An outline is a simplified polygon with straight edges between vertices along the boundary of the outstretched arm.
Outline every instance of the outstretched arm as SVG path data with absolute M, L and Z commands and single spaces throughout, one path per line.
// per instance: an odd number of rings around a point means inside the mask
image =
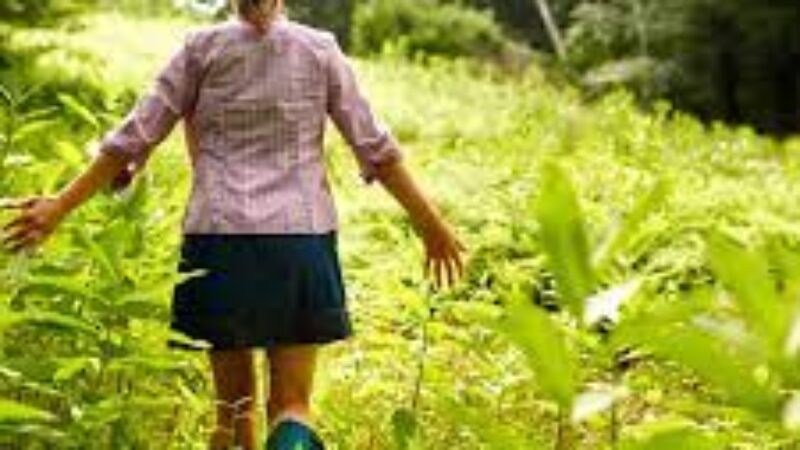
M 397 142 L 387 128 L 378 120 L 360 89 L 353 70 L 348 60 L 334 40 L 329 54 L 328 69 L 328 113 L 355 154 L 360 166 L 362 178 L 368 183 L 378 180 L 409 214 L 417 232 L 422 239 L 426 249 L 425 270 L 427 275 L 433 275 L 437 287 L 442 287 L 445 277 L 451 286 L 459 276 L 463 275 L 463 265 L 460 253 L 465 248 L 450 227 L 413 179 L 403 162 L 403 155 Z
M 422 239 L 426 250 L 425 269 L 427 275 L 431 275 L 432 270 L 437 286 L 442 286 L 445 275 L 449 286 L 453 285 L 457 278 L 463 276 L 464 269 L 460 252 L 465 250 L 463 243 L 459 240 L 452 229 L 443 218 L 437 209 L 424 194 L 402 162 L 397 162 L 377 167 L 376 177 L 386 189 L 403 207 L 408 213 L 417 232 Z
M 15 253 L 25 248 L 32 247 L 44 241 L 57 227 L 60 222 L 73 210 L 89 199 L 101 188 L 108 185 L 126 165 L 127 161 L 109 153 L 101 153 L 86 170 L 56 196 L 43 196 L 7 201 L 0 203 L 0 207 L 6 209 L 18 209 L 20 213 L 17 218 L 2 228 L 5 236 L 2 243 Z
M 86 170 L 56 196 L 37 196 L 19 200 L 0 201 L 0 208 L 20 210 L 18 216 L 2 228 L 4 245 L 14 252 L 33 247 L 43 242 L 69 213 L 93 197 L 98 190 L 109 185 L 116 190 L 129 181 L 126 177 L 130 177 L 142 168 L 154 148 L 165 139 L 180 118 L 188 112 L 193 104 L 198 82 L 198 69 L 187 39 L 186 43 L 172 58 L 160 73 L 153 88 L 128 115 L 119 127 L 105 137 L 101 143 L 99 154 Z

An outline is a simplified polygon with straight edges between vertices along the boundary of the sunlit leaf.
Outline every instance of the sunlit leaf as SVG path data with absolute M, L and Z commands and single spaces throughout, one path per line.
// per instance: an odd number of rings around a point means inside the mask
M 548 264 L 556 279 L 558 290 L 570 311 L 578 317 L 582 316 L 583 302 L 593 291 L 595 284 L 595 276 L 590 264 L 589 245 L 582 214 L 572 183 L 564 171 L 553 162 L 543 164 L 540 193 L 535 206 L 537 219 L 540 225 L 541 244 L 548 257 Z
M 14 423 L 39 422 L 48 422 L 56 419 L 51 413 L 29 406 L 18 403 L 10 400 L 0 399 L 0 425 L 4 425 Z
M 98 264 L 103 271 L 105 276 L 113 280 L 118 281 L 122 280 L 122 270 L 119 259 L 111 256 L 106 248 L 99 244 L 96 240 L 89 236 L 87 232 L 82 227 L 74 229 L 76 235 L 78 244 L 84 249 L 88 250 L 89 254 Z
M 583 319 L 585 324 L 589 326 L 594 325 L 603 320 L 609 320 L 614 323 L 618 323 L 621 307 L 635 297 L 639 292 L 643 284 L 642 279 L 635 279 L 603 291 L 587 299 Z
M 59 366 L 53 376 L 53 381 L 58 383 L 70 380 L 88 370 L 88 371 L 97 372 L 100 367 L 100 362 L 98 358 L 94 357 L 77 357 L 73 358 L 63 359 L 59 361 Z
M 771 385 L 759 381 L 757 375 L 760 366 L 754 365 L 750 356 L 742 353 L 740 349 L 732 348 L 729 343 L 714 337 L 705 332 L 687 324 L 675 325 L 668 322 L 651 321 L 644 322 L 651 326 L 633 327 L 621 327 L 617 332 L 623 334 L 616 339 L 621 339 L 632 345 L 644 347 L 659 357 L 676 362 L 693 371 L 698 377 L 723 394 L 726 401 L 735 406 L 742 407 L 766 417 L 774 417 L 778 410 L 779 392 Z
M 1 333 L 12 327 L 27 324 L 60 329 L 70 331 L 79 331 L 91 334 L 96 334 L 96 329 L 84 321 L 77 318 L 50 312 L 37 311 L 25 312 L 0 311 L 0 333 Z
M 59 293 L 68 295 L 72 297 L 88 299 L 101 300 L 98 295 L 87 283 L 85 279 L 73 276 L 30 274 L 25 279 L 24 291 L 29 292 L 37 292 L 42 291 L 50 293 Z
M 800 393 L 794 392 L 789 398 L 784 407 L 782 417 L 782 423 L 787 430 L 794 431 L 800 431 Z
M 797 358 L 800 353 L 800 310 L 798 310 L 792 317 L 788 335 L 787 336 L 784 347 L 784 356 L 790 359 Z
M 546 396 L 560 405 L 565 410 L 569 410 L 575 397 L 578 371 L 576 356 L 568 347 L 564 333 L 543 310 L 518 297 L 510 301 L 505 315 L 498 325 L 499 329 L 526 355 L 529 366 L 534 373 L 538 384 Z
M 648 192 L 638 198 L 632 208 L 624 218 L 619 221 L 593 255 L 593 267 L 599 273 L 604 272 L 617 256 L 629 246 L 641 226 L 649 216 L 664 204 L 668 197 L 670 191 L 668 183 L 662 179 L 657 182 Z
M 55 144 L 54 150 L 61 160 L 68 164 L 69 167 L 73 169 L 80 169 L 84 166 L 85 162 L 84 154 L 77 146 L 70 142 L 66 141 L 60 141 Z
M 14 130 L 12 137 L 12 145 L 23 142 L 27 139 L 35 136 L 44 132 L 56 122 L 52 119 L 41 119 L 37 120 L 31 120 L 26 122 Z
M 746 250 L 729 238 L 720 234 L 713 233 L 707 238 L 708 246 L 707 251 L 711 266 L 715 274 L 732 294 L 733 299 L 741 310 L 742 316 L 752 330 L 765 338 L 767 343 L 771 344 L 776 351 L 783 352 L 785 337 L 788 333 L 788 312 L 777 292 L 770 274 L 768 262 L 756 252 Z
M 612 407 L 615 403 L 625 398 L 629 395 L 629 391 L 625 387 L 609 386 L 592 390 L 582 393 L 576 397 L 573 405 L 571 419 L 573 423 L 579 423 L 595 415 L 606 411 Z
M 91 112 L 89 108 L 84 105 L 75 97 L 69 94 L 61 92 L 57 96 L 58 101 L 64 106 L 66 110 L 96 129 L 100 129 L 100 123 L 96 116 Z

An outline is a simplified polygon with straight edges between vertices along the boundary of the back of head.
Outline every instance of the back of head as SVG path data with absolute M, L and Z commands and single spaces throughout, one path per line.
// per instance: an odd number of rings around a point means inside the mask
M 232 0 L 233 7 L 238 15 L 243 18 L 250 20 L 263 21 L 271 19 L 281 12 L 283 8 L 283 0 Z

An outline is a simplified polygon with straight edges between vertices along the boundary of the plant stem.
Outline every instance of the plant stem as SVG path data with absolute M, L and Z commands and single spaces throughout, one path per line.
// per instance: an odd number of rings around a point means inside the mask
M 570 431 L 571 432 L 568 414 L 563 407 L 559 406 L 558 411 L 558 417 L 557 432 L 555 450 L 572 450 L 571 446 Z

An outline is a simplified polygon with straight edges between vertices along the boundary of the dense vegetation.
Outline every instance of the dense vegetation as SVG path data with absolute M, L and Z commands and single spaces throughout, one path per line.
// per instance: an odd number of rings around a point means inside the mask
M 785 136 L 800 129 L 800 11 L 800 3 L 793 0 L 778 0 L 754 3 L 742 0 L 674 0 L 666 3 L 653 0 L 293 0 L 288 3 L 295 18 L 333 30 L 345 47 L 364 55 L 383 52 L 387 46 L 409 56 L 429 54 L 476 56 L 516 64 L 531 59 L 521 44 L 551 57 L 564 73 L 593 90 L 607 90 L 624 84 L 646 103 L 662 98 L 708 122 L 715 120 L 753 125 L 759 131 Z M 176 0 L 172 2 L 153 0 L 49 0 L 33 2 L 0 0 L 0 16 L 38 20 L 84 6 L 113 7 L 142 15 L 175 14 L 175 4 L 184 10 L 220 11 L 226 0 Z
M 371 100 L 404 144 L 409 163 L 466 239 L 471 257 L 466 281 L 452 292 L 432 292 L 419 271 L 421 255 L 409 223 L 383 192 L 359 185 L 355 163 L 338 137 L 329 140 L 329 162 L 342 217 L 341 250 L 358 337 L 327 351 L 316 398 L 322 432 L 333 449 L 537 449 L 791 449 L 800 445 L 800 324 L 797 300 L 800 277 L 800 229 L 795 201 L 800 191 L 800 141 L 771 141 L 748 128 L 710 127 L 659 102 L 649 114 L 641 112 L 633 95 L 617 90 L 586 103 L 578 90 L 554 83 L 535 67 L 512 78 L 470 61 L 431 59 L 423 66 L 385 55 L 356 63 Z M 203 355 L 176 355 L 166 349 L 169 296 L 176 277 L 179 219 L 189 190 L 188 159 L 178 137 L 162 145 L 141 178 L 126 192 L 100 196 L 72 215 L 38 256 L 0 254 L 0 447 L 27 449 L 203 449 L 213 407 Z M 127 110 L 191 22 L 185 18 L 134 18 L 113 14 L 92 14 L 38 26 L 0 23 L 4 49 L 0 75 L 0 197 L 54 192 L 87 165 L 93 142 Z

